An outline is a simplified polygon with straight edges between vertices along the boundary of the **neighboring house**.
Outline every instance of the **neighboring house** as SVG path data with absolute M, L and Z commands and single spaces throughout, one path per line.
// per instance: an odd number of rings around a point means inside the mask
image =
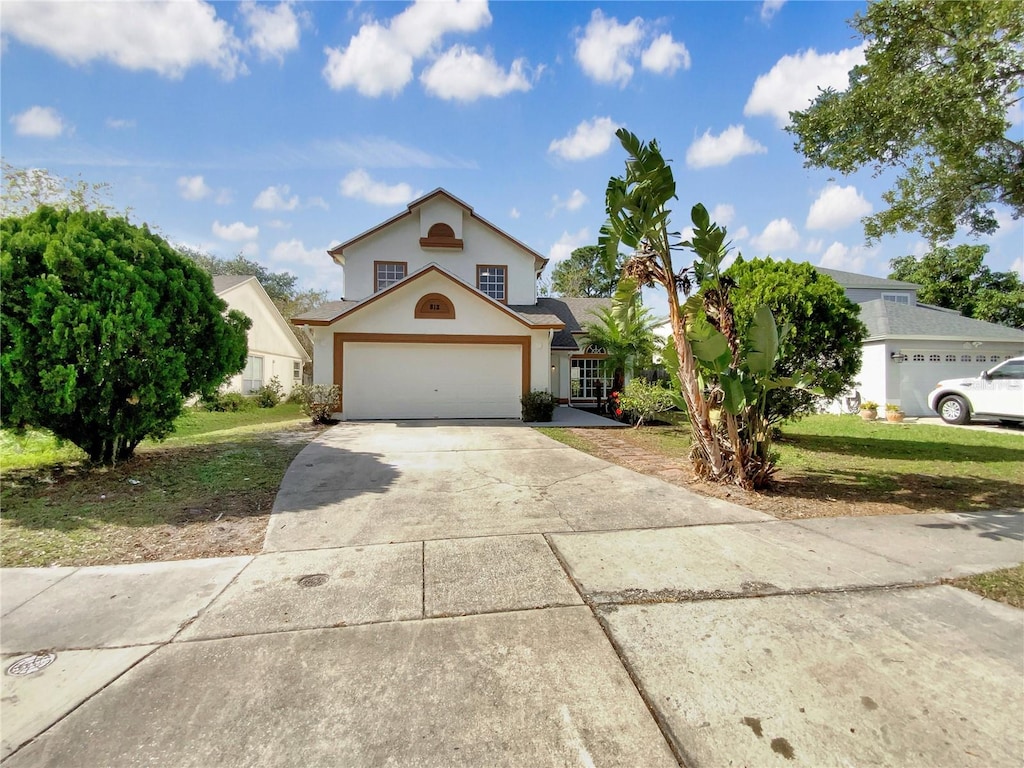
M 898 404 L 908 416 L 936 415 L 928 407 L 928 395 L 938 381 L 963 376 L 974 376 L 1006 359 L 1024 354 L 1024 331 L 964 317 L 956 311 L 919 303 L 916 297 L 918 284 L 868 276 L 818 267 L 818 271 L 833 278 L 843 287 L 848 298 L 860 305 L 862 320 L 868 328 L 868 336 L 863 346 L 859 391 L 863 400 Z
M 548 259 L 476 214 L 471 207 L 441 188 L 410 203 L 405 211 L 330 250 L 329 255 L 343 268 L 348 299 L 330 302 L 291 320 L 308 329 L 314 344 L 313 381 L 318 384 L 338 384 L 341 388 L 340 414 L 344 419 L 517 418 L 521 412 L 520 397 L 529 390 L 551 391 L 562 403 L 593 404 L 609 383 L 598 363 L 605 356 L 599 350 L 580 350 L 576 342 L 588 312 L 604 300 L 537 298 L 537 280 Z
M 302 383 L 302 367 L 310 359 L 291 329 L 255 276 L 216 275 L 212 277 L 215 294 L 228 304 L 229 309 L 239 310 L 253 321 L 247 335 L 248 358 L 245 370 L 232 378 L 222 390 L 250 394 L 276 376 L 281 385 L 285 396 L 297 385 Z

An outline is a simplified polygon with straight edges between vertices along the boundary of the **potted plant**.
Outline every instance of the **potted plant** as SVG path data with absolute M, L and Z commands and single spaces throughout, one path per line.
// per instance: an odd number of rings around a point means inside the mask
M 859 415 L 866 421 L 872 421 L 876 419 L 878 415 L 878 404 L 872 401 L 863 401 L 860 406 Z
M 886 420 L 890 422 L 902 422 L 904 419 L 904 414 L 899 405 L 890 403 L 885 405 L 886 411 Z

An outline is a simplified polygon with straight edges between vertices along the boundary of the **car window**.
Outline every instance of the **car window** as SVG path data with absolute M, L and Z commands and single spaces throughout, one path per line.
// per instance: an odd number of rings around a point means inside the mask
M 1010 379 L 1019 380 L 1024 379 L 1024 360 L 1011 360 L 991 371 L 990 376 L 991 379 Z

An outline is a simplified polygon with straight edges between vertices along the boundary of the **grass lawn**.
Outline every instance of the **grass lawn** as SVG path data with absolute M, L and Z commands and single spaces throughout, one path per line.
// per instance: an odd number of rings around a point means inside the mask
M 37 432 L 20 437 L 0 432 L 0 449 L 3 455 L 0 490 L 3 515 L 0 524 L 0 565 L 9 566 L 86 565 L 253 553 L 260 549 L 268 515 L 283 473 L 293 458 L 320 429 L 311 427 L 296 405 L 283 404 L 271 409 L 234 413 L 210 413 L 189 409 L 178 419 L 176 433 L 164 442 L 143 442 L 133 459 L 111 468 L 87 467 L 75 446 L 58 446 L 51 436 Z
M 595 455 L 645 471 L 630 455 L 632 447 L 661 458 L 662 465 L 682 468 L 682 477 L 671 479 L 706 494 L 724 497 L 783 518 L 946 511 L 960 511 L 1020 507 L 1024 498 L 1024 434 L 1013 429 L 998 433 L 907 423 L 865 422 L 856 416 L 826 416 L 822 414 L 785 425 L 776 446 L 779 456 L 776 486 L 768 492 L 753 494 L 736 489 L 702 484 L 689 474 L 689 437 L 686 425 L 617 430 L 545 429 L 546 434 Z

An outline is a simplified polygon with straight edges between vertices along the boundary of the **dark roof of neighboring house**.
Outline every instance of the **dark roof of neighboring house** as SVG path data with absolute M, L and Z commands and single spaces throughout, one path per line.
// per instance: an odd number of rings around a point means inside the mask
M 833 278 L 837 282 L 844 288 L 860 288 L 886 290 L 915 290 L 921 287 L 918 284 L 902 281 L 876 277 L 815 266 L 814 268 L 819 272 Z
M 948 311 L 931 309 L 920 305 L 912 306 L 878 299 L 862 303 L 860 317 L 869 330 L 868 340 L 915 337 L 972 341 L 1003 341 L 1024 343 L 1024 331 L 1008 327 L 969 318 Z
M 581 333 L 583 324 L 593 319 L 593 314 L 603 307 L 611 307 L 612 298 L 568 297 L 540 297 L 536 305 L 518 305 L 509 307 L 520 314 L 529 317 L 535 322 L 539 322 L 537 316 L 553 316 L 565 324 L 564 328 L 556 331 L 552 340 L 552 348 L 574 350 L 578 349 L 573 333 Z
M 214 275 L 212 278 L 213 286 L 216 294 L 219 294 L 227 290 L 243 283 L 253 278 L 255 276 L 235 275 Z

